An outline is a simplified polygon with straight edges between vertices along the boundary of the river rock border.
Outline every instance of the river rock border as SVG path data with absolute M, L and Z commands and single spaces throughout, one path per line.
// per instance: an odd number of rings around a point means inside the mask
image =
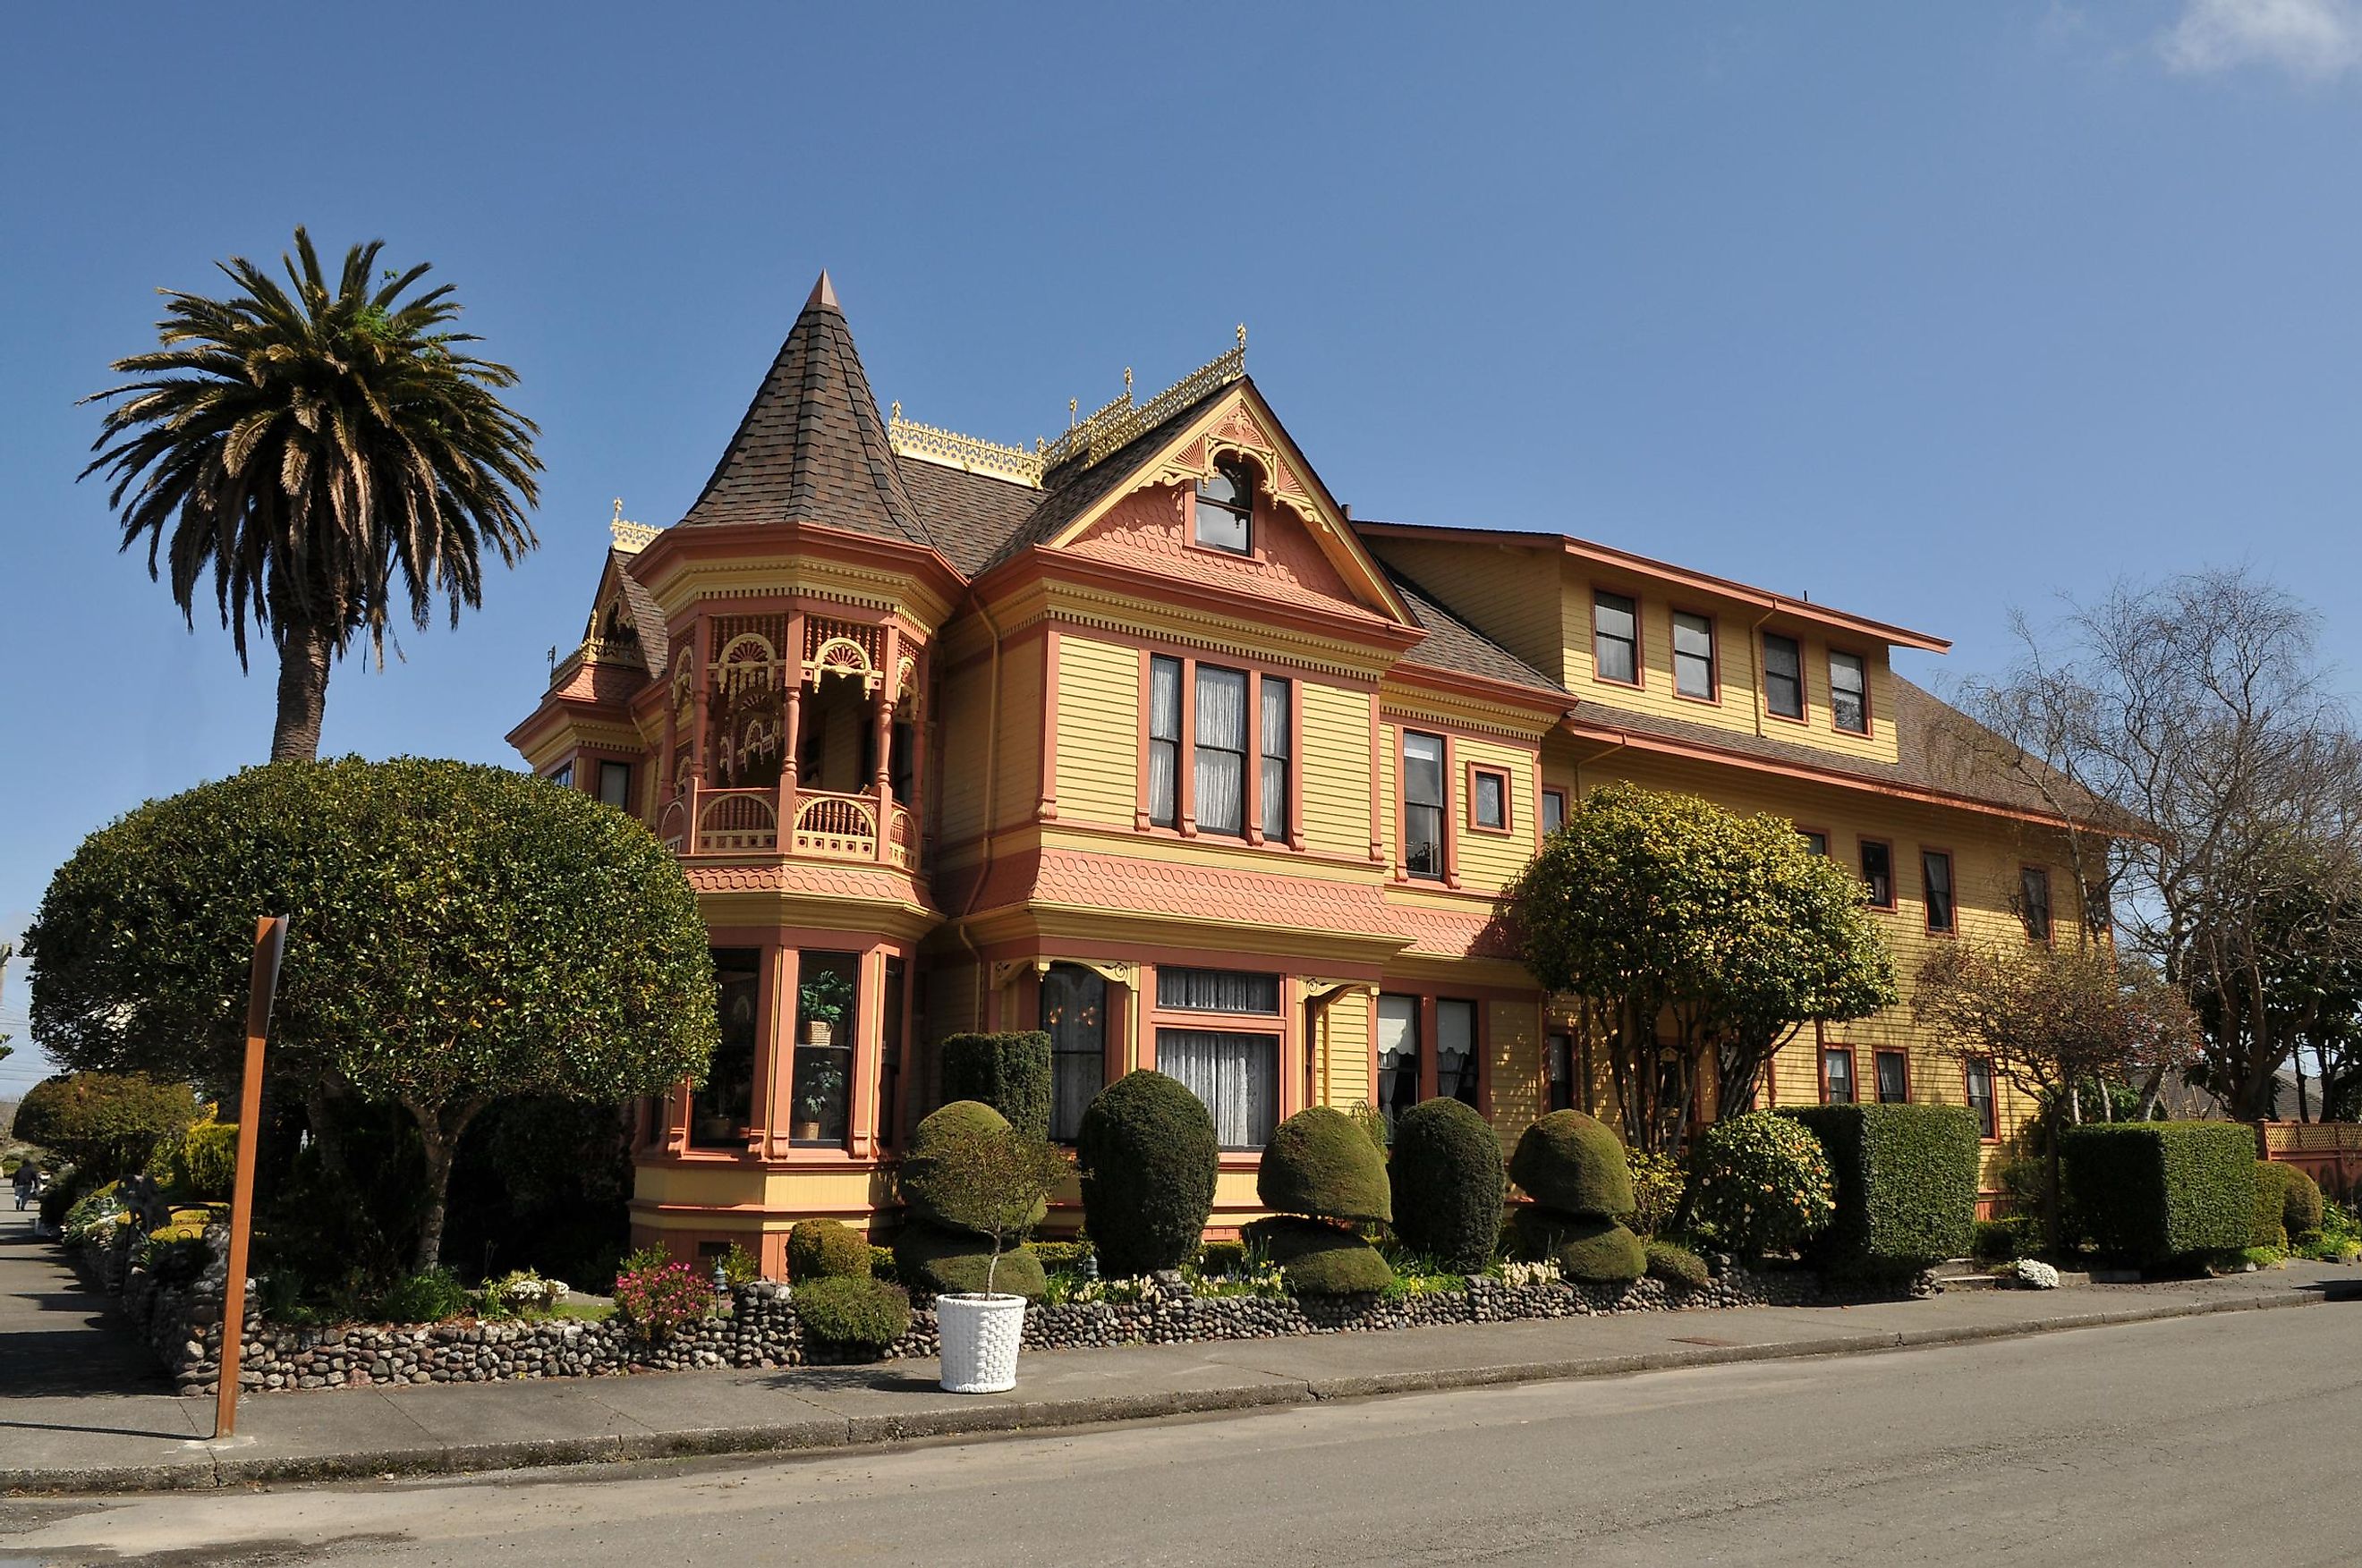
M 759 1280 L 733 1291 L 727 1309 L 652 1346 L 618 1320 L 484 1321 L 415 1326 L 361 1324 L 295 1327 L 267 1322 L 248 1289 L 240 1384 L 252 1392 L 627 1375 L 635 1372 L 855 1364 L 870 1358 L 805 1341 L 787 1285 Z M 1727 1265 L 1703 1289 L 1681 1290 L 1647 1277 L 1624 1289 L 1556 1283 L 1516 1287 L 1479 1275 L 1460 1290 L 1305 1299 L 1194 1295 L 1174 1276 L 1148 1300 L 1029 1307 L 1022 1343 L 1038 1350 L 1201 1343 L 1674 1310 L 1818 1304 L 1835 1300 L 1816 1277 L 1802 1270 L 1754 1272 Z M 217 1386 L 225 1264 L 218 1250 L 206 1274 L 190 1284 L 167 1284 L 101 1247 L 74 1248 L 77 1267 L 95 1288 L 121 1280 L 120 1312 L 160 1357 L 180 1394 L 210 1395 Z M 939 1353 L 934 1314 L 924 1301 L 914 1307 L 911 1330 L 879 1359 L 932 1358 Z

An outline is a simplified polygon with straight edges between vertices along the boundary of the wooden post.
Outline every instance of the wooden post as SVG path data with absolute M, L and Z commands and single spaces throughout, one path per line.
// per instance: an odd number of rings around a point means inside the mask
M 231 1437 L 235 1430 L 255 1172 L 262 1129 L 259 1126 L 265 1045 L 288 925 L 286 916 L 264 916 L 258 919 L 252 964 L 237 1139 L 217 1385 L 215 1440 Z

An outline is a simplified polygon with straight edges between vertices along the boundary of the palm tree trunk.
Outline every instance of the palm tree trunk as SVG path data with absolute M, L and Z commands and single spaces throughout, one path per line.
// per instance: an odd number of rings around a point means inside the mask
M 333 629 L 306 619 L 286 622 L 280 641 L 280 667 L 271 761 L 316 761 L 324 717 L 326 690 L 336 642 Z

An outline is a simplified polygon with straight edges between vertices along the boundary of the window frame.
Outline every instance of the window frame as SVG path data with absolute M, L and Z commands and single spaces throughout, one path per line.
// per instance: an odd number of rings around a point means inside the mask
M 1146 984 L 1137 992 L 1144 1067 L 1170 1072 L 1169 1065 L 1159 1058 L 1161 1036 L 1167 1032 L 1231 1036 L 1272 1041 L 1271 1113 L 1274 1128 L 1297 1108 L 1290 1077 L 1302 1071 L 1300 1042 L 1296 1030 L 1301 1019 L 1290 1019 L 1290 981 L 1285 971 L 1236 969 L 1197 961 L 1151 964 Z M 1193 972 L 1247 975 L 1273 981 L 1275 1006 L 1269 1012 L 1172 1005 L 1164 1001 L 1167 975 Z M 1227 1169 L 1251 1168 L 1268 1144 L 1264 1145 L 1220 1145 L 1220 1156 Z
M 1959 916 L 1957 866 L 1956 859 L 1948 849 L 1921 845 L 1920 849 L 1922 888 L 1923 922 L 1926 935 L 1950 938 L 1958 936 Z M 1947 924 L 1939 927 L 1933 921 L 1934 905 L 1927 873 L 1930 861 L 1940 861 L 1945 868 L 1945 896 L 1948 916 Z
M 1193 653 L 1151 648 L 1140 652 L 1137 781 L 1133 829 L 1193 838 L 1202 831 L 1210 839 L 1302 851 L 1303 680 L 1297 672 L 1279 673 L 1256 663 L 1200 660 Z M 1197 815 L 1196 781 L 1198 741 L 1197 708 L 1199 674 L 1207 669 L 1245 676 L 1244 751 L 1242 754 L 1242 830 L 1203 828 Z M 1266 692 L 1275 682 L 1286 688 L 1286 751 L 1266 754 L 1263 716 Z M 1160 669 L 1173 670 L 1176 694 L 1175 735 L 1160 737 L 1155 730 L 1155 686 Z M 1159 817 L 1154 788 L 1155 762 L 1160 749 L 1170 747 L 1173 758 L 1174 787 L 1170 817 Z M 1263 764 L 1273 760 L 1281 763 L 1283 792 L 1277 803 L 1267 800 Z M 1266 832 L 1264 823 L 1275 806 L 1284 832 Z
M 1826 1104 L 1860 1104 L 1857 1053 L 1855 1047 L 1849 1045 L 1823 1043 L 1818 1049 L 1818 1072 L 1820 1082 L 1820 1102 Z M 1846 1080 L 1849 1086 L 1849 1098 L 1843 1102 L 1832 1099 L 1828 1069 L 1830 1058 L 1842 1056 L 1847 1063 Z
M 1645 690 L 1645 641 L 1643 620 L 1643 599 L 1637 594 L 1628 594 L 1593 586 L 1593 677 L 1596 682 L 1634 690 Z M 1633 674 L 1629 680 L 1604 674 L 1600 653 L 1603 641 L 1616 641 L 1602 630 L 1598 620 L 1606 599 L 1620 600 L 1628 607 L 1631 620 L 1630 651 Z
M 1260 730 L 1258 684 L 1252 671 L 1231 665 L 1198 662 L 1186 673 L 1189 710 L 1187 749 L 1192 782 L 1189 820 L 1198 833 L 1227 839 L 1247 839 L 1249 823 L 1255 814 L 1257 788 L 1249 781 L 1250 760 L 1260 769 L 1260 752 L 1254 749 Z M 1196 782 L 1201 753 L 1210 752 L 1234 759 L 1237 766 L 1239 819 L 1236 827 L 1209 827 L 1199 811 Z M 1197 719 L 1204 678 L 1209 671 L 1220 677 L 1236 677 L 1240 685 L 1240 744 L 1234 749 L 1210 744 L 1204 738 Z
M 1543 838 L 1564 827 L 1571 804 L 1568 791 L 1562 787 L 1544 785 L 1540 790 L 1540 810 L 1537 819 L 1538 834 Z M 1553 802 L 1557 810 L 1558 821 L 1554 826 L 1548 820 Z
M 1471 761 L 1465 764 L 1467 799 L 1465 826 L 1471 831 L 1508 837 L 1514 830 L 1514 807 L 1510 770 L 1505 767 Z M 1479 807 L 1479 780 L 1487 777 L 1496 778 L 1500 784 L 1501 820 L 1497 826 L 1485 824 L 1481 818 Z
M 1893 913 L 1898 907 L 1898 887 L 1895 874 L 1893 840 L 1858 834 L 1858 862 L 1861 878 L 1873 895 L 1867 907 L 1883 913 Z M 1876 885 L 1869 873 L 1868 852 L 1873 846 L 1884 851 L 1886 862 L 1886 896 L 1882 903 L 1875 898 Z
M 1671 608 L 1669 622 L 1672 692 L 1677 699 L 1711 706 L 1720 706 L 1722 700 L 1719 626 L 1719 615 L 1705 611 L 1684 609 L 1677 605 Z M 1703 696 L 1683 691 L 1681 676 L 1683 655 L 1680 644 L 1683 617 L 1705 622 L 1707 648 L 1705 656 L 1707 693 Z
M 1913 1104 L 1909 1052 L 1902 1049 L 1881 1047 L 1873 1051 L 1874 1061 L 1873 1104 Z M 1901 1098 L 1891 1101 L 1885 1098 L 1882 1077 L 1879 1075 L 1883 1063 L 1891 1059 L 1901 1061 Z
M 1407 1104 L 1415 1106 L 1427 1099 L 1427 1084 L 1433 1075 L 1426 1037 L 1427 998 L 1414 992 L 1381 991 L 1372 1009 L 1372 1102 L 1380 1114 L 1389 1145 L 1393 1139 L 1396 1113 L 1390 1112 L 1380 1083 L 1385 1051 L 1380 1030 L 1388 1003 L 1408 1003 L 1411 1080 Z
M 1114 1026 L 1118 985 L 1095 967 L 1061 959 L 1049 962 L 1037 981 L 1035 1011 L 1036 1027 L 1050 1036 L 1052 1048 L 1052 1142 L 1071 1146 L 1075 1138 L 1059 1136 L 1057 1124 L 1060 1058 L 1097 1057 L 1098 1089 L 1103 1091 L 1109 1082 L 1108 1060 L 1109 1042 L 1117 1036 Z M 1050 975 L 1061 972 L 1089 976 L 1097 982 L 1098 1012 L 1096 1047 L 1088 1050 L 1060 1045 L 1058 1031 L 1048 1015 Z
M 540 776 L 546 781 L 563 788 L 575 788 L 576 759 L 570 755 L 566 761 L 554 766 Z
M 2020 867 L 2020 920 L 2028 940 L 2048 946 L 2054 945 L 2056 929 L 2055 884 L 2048 866 L 2023 862 Z M 2029 895 L 2033 883 L 2029 879 L 2038 879 L 2041 889 L 2042 930 L 2036 932 L 2032 917 L 2034 903 Z
M 631 814 L 634 765 L 627 760 L 607 758 L 598 761 L 596 796 L 602 803 Z M 621 800 L 612 801 L 607 798 L 607 781 L 618 772 L 622 779 Z
M 1488 1114 L 1488 1077 L 1485 1067 L 1488 1057 L 1486 1007 L 1482 1000 L 1474 997 L 1434 996 L 1427 999 L 1427 1010 L 1433 1016 L 1433 1046 L 1422 1065 L 1429 1081 L 1423 1086 L 1427 1098 L 1442 1097 L 1440 1072 L 1443 1037 L 1442 1013 L 1446 1004 L 1468 1008 L 1469 1045 L 1462 1085 L 1466 1091 L 1451 1096 L 1482 1114 Z
M 1147 684 L 1143 696 L 1142 726 L 1145 742 L 1142 760 L 1143 814 L 1149 826 L 1178 831 L 1183 817 L 1182 804 L 1184 789 L 1180 764 L 1189 726 L 1190 681 L 1187 661 L 1176 655 L 1152 652 L 1146 656 Z M 1170 666 L 1175 682 L 1174 732 L 1169 738 L 1155 733 L 1155 689 L 1160 666 Z M 1167 816 L 1158 816 L 1154 786 L 1156 747 L 1170 747 L 1172 789 Z
M 1825 859 L 1830 858 L 1833 839 L 1829 831 L 1824 828 L 1800 824 L 1792 824 L 1798 837 L 1805 840 L 1807 851 Z M 1818 839 L 1818 849 L 1814 848 L 1814 839 Z
M 1805 675 L 1805 642 L 1801 638 L 1765 630 L 1759 633 L 1758 660 L 1759 685 L 1766 716 L 1784 721 L 1809 726 L 1810 703 Z M 1773 706 L 1772 700 L 1771 645 L 1776 641 L 1795 650 L 1795 682 L 1797 710 L 1793 714 L 1784 712 Z
M 1871 690 L 1871 662 L 1868 656 L 1851 649 L 1831 645 L 1825 648 L 1829 695 L 1829 723 L 1832 733 L 1867 739 L 1874 733 L 1875 720 Z M 1851 661 L 1860 673 L 1862 724 L 1860 729 L 1851 729 L 1838 722 L 1838 688 L 1836 679 L 1838 662 L 1841 659 Z
M 1191 505 L 1189 547 L 1211 551 L 1231 558 L 1254 559 L 1257 555 L 1254 521 L 1255 471 L 1242 458 L 1226 454 L 1214 459 L 1210 471 L 1222 474 L 1242 487 L 1247 499 L 1242 510 L 1220 500 L 1210 500 L 1203 494 L 1204 479 L 1190 486 Z M 1237 521 L 1244 542 L 1239 546 L 1206 540 L 1199 510 L 1209 506 Z
M 1969 1056 L 1962 1058 L 1964 1102 L 1973 1113 L 1979 1114 L 1981 1142 L 1988 1145 L 1999 1143 L 1999 1086 L 1991 1056 Z M 1985 1080 L 1985 1096 L 1981 1113 L 1975 1088 L 1974 1073 L 1981 1066 Z
M 1254 842 L 1293 841 L 1296 825 L 1295 791 L 1297 710 L 1297 683 L 1294 677 L 1272 675 L 1253 671 L 1250 683 L 1256 773 L 1249 838 Z M 1278 739 L 1282 750 L 1274 753 L 1268 710 L 1275 684 L 1286 710 Z M 1273 762 L 1278 762 L 1280 776 L 1275 806 L 1268 771 Z
M 1397 729 L 1396 753 L 1401 859 L 1404 880 L 1451 883 L 1452 866 L 1450 801 L 1452 753 L 1451 738 L 1440 731 L 1419 730 L 1403 727 Z M 1437 773 L 1440 799 L 1432 806 L 1413 802 L 1409 793 L 1409 745 L 1413 738 L 1434 741 L 1438 747 Z M 1412 869 L 1411 814 L 1414 810 L 1436 812 L 1436 865 L 1432 871 L 1423 872 Z

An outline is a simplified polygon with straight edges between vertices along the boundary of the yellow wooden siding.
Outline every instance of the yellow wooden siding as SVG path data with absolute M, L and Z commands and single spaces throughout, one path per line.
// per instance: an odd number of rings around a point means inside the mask
M 997 825 L 1002 826 L 1032 820 L 1040 803 L 1043 753 L 1043 713 L 1045 641 L 1038 637 L 1026 639 L 1006 649 L 1002 657 L 1000 713 L 996 771 L 998 782 Z
M 938 820 L 941 840 L 955 846 L 975 838 L 982 831 L 985 797 L 981 776 L 987 750 L 988 663 L 978 661 L 947 673 L 941 686 L 943 718 L 933 740 L 937 751 L 935 778 L 941 795 Z
M 1141 706 L 1139 654 L 1130 648 L 1062 632 L 1058 655 L 1056 791 L 1060 820 L 1091 821 L 1130 828 L 1134 820 L 1138 804 L 1139 730 Z
M 1301 703 L 1303 836 L 1306 849 L 1315 852 L 1359 857 L 1366 855 L 1369 838 L 1370 703 L 1367 695 L 1304 680 L 1297 685 Z
M 1560 667 L 1561 634 L 1559 609 L 1546 586 L 1558 557 L 1557 541 L 1548 541 L 1540 547 L 1505 547 L 1486 543 L 1374 539 L 1369 542 L 1374 553 L 1485 635 L 1538 669 L 1547 672 Z
M 1374 789 L 1379 806 L 1378 821 L 1382 851 L 1391 874 L 1399 875 L 1403 869 L 1399 806 L 1396 792 L 1396 770 L 1400 743 L 1400 727 L 1382 721 L 1379 728 L 1378 774 Z
M 1491 1118 L 1505 1149 L 1512 1147 L 1525 1128 L 1543 1113 L 1544 1100 L 1541 1055 L 1541 1003 L 1495 1000 L 1488 1006 Z
M 1452 740 L 1451 797 L 1449 829 L 1452 839 L 1453 861 L 1462 886 L 1472 892 L 1497 892 L 1521 872 L 1532 857 L 1538 797 L 1538 754 L 1533 748 L 1482 738 L 1457 736 Z M 1473 792 L 1472 767 L 1499 770 L 1509 774 L 1509 831 L 1505 835 L 1472 827 Z
M 1314 1085 L 1316 1103 L 1347 1109 L 1370 1100 L 1372 1046 L 1370 992 L 1357 988 L 1340 992 L 1323 1012 L 1321 1028 L 1315 1041 Z

